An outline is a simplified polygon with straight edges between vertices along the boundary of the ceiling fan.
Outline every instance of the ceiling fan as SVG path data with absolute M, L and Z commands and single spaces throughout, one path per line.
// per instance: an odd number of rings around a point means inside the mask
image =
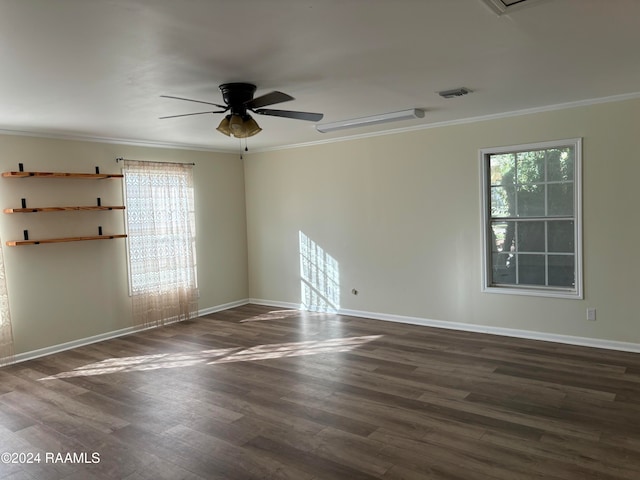
M 261 108 L 295 99 L 289 95 L 276 90 L 256 98 L 253 97 L 257 87 L 248 83 L 226 83 L 219 86 L 225 105 L 179 97 L 164 95 L 160 97 L 182 100 L 216 106 L 221 110 L 199 112 L 159 117 L 163 119 L 205 114 L 213 114 L 231 112 L 226 115 L 217 128 L 218 131 L 228 136 L 232 136 L 236 138 L 244 138 L 254 136 L 262 130 L 248 112 L 252 112 L 256 114 L 290 118 L 317 122 L 323 118 L 323 114 L 317 113 Z

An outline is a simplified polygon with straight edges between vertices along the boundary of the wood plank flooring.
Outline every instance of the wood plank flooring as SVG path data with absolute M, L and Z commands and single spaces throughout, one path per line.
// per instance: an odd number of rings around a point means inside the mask
M 39 456 L 39 463 L 0 463 L 0 479 L 74 480 L 323 479 L 464 479 L 577 479 L 640 479 L 640 355 L 636 354 L 391 323 L 368 319 L 247 305 L 178 324 L 142 332 L 0 369 L 0 452 Z

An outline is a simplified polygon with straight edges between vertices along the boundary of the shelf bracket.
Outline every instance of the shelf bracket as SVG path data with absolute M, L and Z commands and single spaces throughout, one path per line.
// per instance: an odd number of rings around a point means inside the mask
M 28 230 L 23 230 L 23 236 L 25 241 L 29 240 L 29 237 Z

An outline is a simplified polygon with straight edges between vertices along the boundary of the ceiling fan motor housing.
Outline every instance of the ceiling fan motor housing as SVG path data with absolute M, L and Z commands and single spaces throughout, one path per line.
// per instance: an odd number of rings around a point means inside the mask
M 253 99 L 257 87 L 255 85 L 247 83 L 226 83 L 220 85 L 219 88 L 222 94 L 225 103 L 230 106 L 232 116 L 233 115 L 238 115 L 245 116 L 247 109 L 245 104 Z

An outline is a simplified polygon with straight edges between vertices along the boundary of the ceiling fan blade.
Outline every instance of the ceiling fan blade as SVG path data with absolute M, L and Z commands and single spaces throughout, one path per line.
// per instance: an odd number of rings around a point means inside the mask
M 258 109 L 253 111 L 258 114 L 265 115 L 283 117 L 295 119 L 311 121 L 315 122 L 320 121 L 323 117 L 323 113 L 318 113 L 295 111 L 282 110 L 268 109 Z
M 193 102 L 200 103 L 217 106 L 217 107 L 225 109 L 228 109 L 229 107 L 222 105 L 221 105 L 214 103 L 196 100 L 180 97 L 164 95 L 159 96 L 162 98 L 167 98 L 180 100 Z
M 282 92 L 277 91 L 273 91 L 249 101 L 244 104 L 249 109 L 253 110 L 264 106 L 271 105 L 288 101 L 295 99 L 289 95 Z
M 164 119 L 180 117 L 196 115 L 208 114 L 225 113 L 226 111 L 227 110 L 222 110 L 220 111 L 211 111 L 192 113 L 175 115 L 159 117 L 159 119 Z

